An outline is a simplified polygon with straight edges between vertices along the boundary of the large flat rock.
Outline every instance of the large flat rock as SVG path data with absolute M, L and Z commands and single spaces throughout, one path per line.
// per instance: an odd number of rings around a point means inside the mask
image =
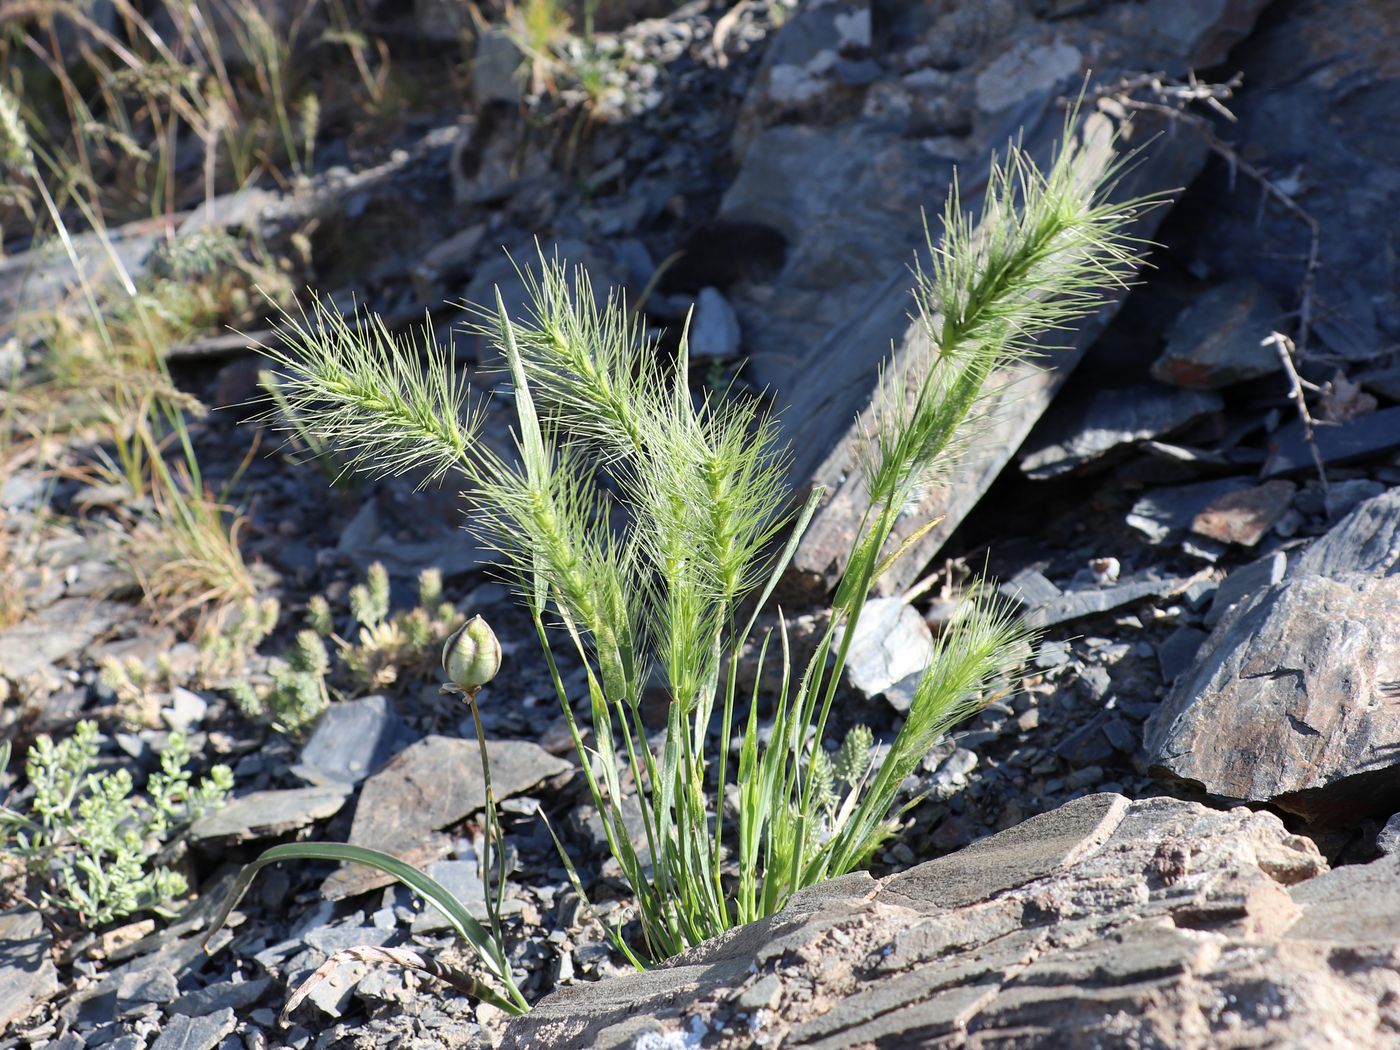
M 880 882 L 858 873 L 800 893 L 780 915 L 715 939 L 648 973 L 560 990 L 506 1030 L 505 1048 L 674 1046 L 741 1047 L 1010 1047 L 1168 1046 L 1182 1050 L 1271 1046 L 1390 1047 L 1399 1017 L 1400 863 L 1391 858 L 1331 873 L 1310 840 L 1290 834 L 1276 816 L 1240 808 L 1224 812 L 1170 798 L 1133 801 L 1105 793 L 1080 799 L 961 851 Z
M 1388 816 L 1400 808 L 1400 570 L 1400 492 L 1399 488 L 1364 502 L 1300 558 L 1286 578 L 1240 598 L 1223 617 L 1148 724 L 1144 748 L 1151 767 L 1157 774 L 1183 780 L 1219 798 L 1275 805 L 1315 822 L 1348 823 L 1367 815 Z
M 407 747 L 362 785 L 347 842 L 384 851 L 420 864 L 434 859 L 432 847 L 436 832 L 458 822 L 485 807 L 485 792 L 477 741 L 433 734 Z M 487 742 L 494 793 L 497 801 L 525 792 L 543 781 L 567 771 L 570 765 L 529 741 L 503 740 Z M 368 869 L 350 865 L 330 877 L 322 888 L 334 900 L 387 884 L 391 879 Z

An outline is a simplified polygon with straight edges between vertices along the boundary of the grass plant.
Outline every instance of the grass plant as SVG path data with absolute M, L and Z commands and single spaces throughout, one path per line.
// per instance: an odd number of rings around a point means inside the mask
M 137 286 L 112 245 L 101 210 L 79 197 L 80 211 L 105 251 L 116 289 L 109 294 L 98 287 L 51 189 L 47 177 L 63 173 L 62 161 L 29 137 L 18 102 L 0 85 L 0 154 L 10 175 L 33 189 L 73 270 L 82 308 L 75 317 L 59 315 L 45 342 L 47 363 L 54 388 L 78 397 L 88 408 L 76 414 L 100 423 L 113 454 L 99 456 L 95 468 L 107 481 L 123 484 L 133 500 L 149 508 L 135 531 L 126 537 L 129 564 L 148 597 L 166 619 L 192 621 L 198 634 L 218 623 L 237 603 L 251 600 L 256 590 L 237 546 L 237 520 L 204 485 L 187 417 L 201 407 L 172 383 L 163 357 L 174 330 L 193 321 L 178 310 L 167 308 L 172 301 L 188 305 L 190 277 L 225 249 L 207 244 L 172 246 L 157 265 L 156 287 L 169 293 L 165 297 Z M 166 456 L 173 445 L 174 465 Z
M 828 725 L 858 622 L 875 581 L 907 546 L 890 549 L 895 524 L 930 484 L 945 480 L 960 448 L 992 412 L 991 380 L 1002 368 L 1037 354 L 1044 337 L 1094 310 L 1130 277 L 1139 253 L 1129 225 L 1150 201 L 1112 202 L 1108 196 L 1121 167 L 1094 168 L 1067 129 L 1052 166 L 1044 172 L 1016 145 L 993 165 L 981 209 L 971 215 L 953 186 L 938 241 L 929 235 L 930 265 L 916 276 L 914 298 L 929 350 L 883 371 L 860 462 L 869 497 L 816 651 L 804 665 L 793 660 L 784 620 L 756 641 L 760 663 L 777 660 L 782 684 L 774 696 L 739 690 L 738 660 L 824 493 L 796 505 L 786 482 L 786 455 L 776 423 L 755 399 L 691 394 L 685 343 L 672 370 L 619 298 L 598 302 L 584 273 L 543 258 L 539 276 L 527 276 L 530 316 L 512 319 L 501 301 L 472 313 L 472 326 L 494 339 L 509 371 L 517 448 L 506 457 L 479 440 L 484 408 L 469 402 L 449 352 L 425 338 L 398 339 L 371 315 L 347 319 L 325 302 L 281 323 L 281 392 L 298 418 L 357 466 L 373 472 L 462 477 L 475 504 L 467 525 L 502 554 L 531 617 L 609 846 L 635 897 L 642 939 L 614 942 L 639 965 L 668 957 L 734 926 L 775 913 L 801 888 L 861 868 L 896 829 L 898 789 L 945 731 L 985 703 L 994 684 L 1016 671 L 1030 637 L 991 588 L 974 586 L 962 616 L 941 634 L 900 730 L 877 751 L 865 730 L 854 731 L 834 756 L 827 748 Z M 642 720 L 642 693 L 656 682 L 668 691 L 667 722 L 658 742 Z M 557 661 L 562 648 L 585 665 L 587 695 L 568 695 Z M 640 807 L 646 849 L 633 845 L 622 810 L 630 791 Z M 487 948 L 471 940 L 487 966 L 501 949 L 496 929 Z M 277 857 L 312 856 L 312 848 L 284 847 Z M 593 738 L 586 744 L 577 708 L 587 712 Z M 313 854 L 353 861 L 347 847 Z M 389 871 L 385 858 L 357 858 Z M 772 732 L 760 732 L 766 706 Z

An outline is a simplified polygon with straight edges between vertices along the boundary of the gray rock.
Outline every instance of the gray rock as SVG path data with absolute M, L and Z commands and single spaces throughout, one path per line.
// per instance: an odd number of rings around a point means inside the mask
M 1400 366 L 1393 366 L 1388 368 L 1369 371 L 1353 377 L 1366 390 L 1392 401 L 1400 402 Z
M 347 841 L 399 855 L 428 843 L 436 831 L 459 821 L 484 807 L 485 799 L 477 741 L 431 735 L 407 747 L 363 784 Z M 528 791 L 540 782 L 569 770 L 571 766 L 533 743 L 519 740 L 488 741 L 494 794 L 498 800 Z M 387 884 L 390 877 L 349 867 L 329 878 L 322 889 L 332 900 Z
M 1168 336 L 1166 348 L 1151 369 L 1154 378 L 1169 385 L 1196 390 L 1213 390 L 1279 371 L 1283 367 L 1275 349 L 1261 344 L 1281 323 L 1282 310 L 1269 291 L 1255 280 L 1236 280 L 1208 291 L 1179 315 Z
M 319 926 L 307 932 L 302 939 L 305 944 L 328 957 L 336 952 L 347 948 L 364 945 L 377 947 L 385 944 L 393 935 L 393 929 L 385 930 L 373 925 L 368 926 L 360 925 L 357 920 L 336 925 Z
M 1269 587 L 1283 579 L 1287 566 L 1287 557 L 1281 552 L 1275 552 L 1246 565 L 1231 571 L 1214 591 L 1211 606 L 1204 619 L 1207 626 L 1214 626 L 1231 609 L 1242 602 L 1255 600 Z
M 1366 479 L 1352 479 L 1334 482 L 1329 485 L 1324 497 L 1324 507 L 1329 518 L 1335 520 L 1345 516 L 1359 504 L 1382 494 L 1386 491 L 1386 486 L 1379 482 Z
M 1029 607 L 1033 607 L 1047 603 L 1062 596 L 1063 591 L 1039 571 L 1025 568 L 999 587 L 1000 593 Z
M 1038 646 L 1034 661 L 1036 667 L 1043 670 L 1064 666 L 1072 658 L 1069 641 L 1059 640 L 1048 640 L 1043 642 Z
M 1087 723 L 1064 738 L 1055 748 L 1056 755 L 1073 765 L 1081 767 L 1098 766 L 1108 762 L 1114 758 L 1117 748 L 1105 731 L 1109 718 L 1106 712 L 1100 711 Z
M 292 771 L 313 785 L 337 784 L 357 785 L 390 758 L 408 732 L 398 716 L 391 701 L 383 695 L 372 695 L 355 700 L 332 704 L 322 716 L 302 750 L 300 762 Z
M 472 68 L 474 93 L 479 106 L 495 102 L 517 105 L 521 102 L 521 71 L 524 58 L 510 33 L 503 28 L 489 28 L 478 36 L 475 56 Z
M 1400 867 L 1391 860 L 1331 873 L 1310 841 L 1290 834 L 1276 816 L 1239 809 L 1223 813 L 1167 797 L 1131 802 L 1113 794 L 1084 797 L 962 850 L 879 882 L 860 872 L 799 892 L 781 914 L 708 942 L 645 974 L 560 989 L 506 1028 L 505 1050 L 553 1046 L 625 1047 L 698 1043 L 728 1050 L 760 1044 L 832 1049 L 854 1046 L 1168 1046 L 1200 1050 L 1218 1048 L 1220 1029 L 1201 1021 L 1200 1001 L 1229 1004 L 1231 1037 L 1241 1045 L 1324 1045 L 1329 1041 L 1370 1050 L 1391 1045 L 1390 1010 L 1376 990 L 1394 982 L 1393 960 L 1400 949 Z M 1338 943 L 1347 944 L 1350 966 L 1332 965 Z M 1348 1018 L 1345 1038 L 1336 1027 L 1339 1010 Z M 733 1023 L 735 1009 L 749 1014 L 747 1023 Z
M 1150 597 L 1166 597 L 1180 592 L 1189 583 L 1189 578 L 1158 578 L 1143 573 L 1120 580 L 1117 584 L 1105 587 L 1090 587 L 1065 591 L 1057 598 L 1027 610 L 1022 618 L 1028 627 L 1045 628 L 1113 610 Z
M 223 1038 L 234 1030 L 236 1023 L 233 1008 L 227 1008 L 211 1014 L 195 1017 L 180 1014 L 170 1017 L 163 1025 L 159 1035 L 149 1050 L 212 1050 Z
M 717 289 L 706 287 L 700 292 L 689 331 L 688 340 L 689 352 L 693 360 L 731 360 L 739 355 L 741 336 L 739 321 L 732 306 Z
M 1314 439 L 1325 465 L 1339 466 L 1376 458 L 1400 450 L 1400 405 L 1367 413 L 1340 424 L 1314 428 Z M 1294 420 L 1282 427 L 1274 436 L 1275 447 L 1264 471 L 1264 476 L 1269 477 L 1315 470 L 1312 454 L 1304 438 L 1301 421 Z
M 1047 44 L 1025 41 L 1018 42 L 988 65 L 977 77 L 975 83 L 977 105 L 984 113 L 999 113 L 1010 109 L 1030 96 L 1049 91 L 1080 76 L 1084 57 L 1076 47 L 1057 40 Z
M 1394 684 L 1400 681 L 1400 576 L 1375 578 L 1352 573 L 1336 579 L 1296 571 L 1290 578 L 1226 612 L 1202 651 L 1193 670 L 1181 678 L 1149 723 L 1146 750 L 1153 772 L 1197 783 L 1213 795 L 1232 800 L 1269 803 L 1314 821 L 1345 821 L 1380 812 L 1387 815 L 1400 807 L 1400 768 L 1393 757 L 1400 745 L 1400 715 L 1393 701 Z
M 470 271 L 486 232 L 485 225 L 476 224 L 456 232 L 428 250 L 412 268 L 411 275 L 415 292 L 423 303 L 438 303 L 449 295 L 449 284 Z
M 123 974 L 117 985 L 116 997 L 118 1010 L 123 1013 L 130 1012 L 133 1007 L 140 1007 L 152 1003 L 166 1004 L 174 1001 L 179 994 L 175 975 L 168 970 L 156 967 L 134 971 Z
M 1400 813 L 1392 815 L 1386 822 L 1377 835 L 1375 846 L 1379 853 L 1390 856 L 1400 853 Z
M 1157 653 L 1162 679 L 1169 684 L 1173 682 L 1182 674 L 1192 666 L 1197 653 L 1207 637 L 1206 632 L 1194 627 L 1182 626 L 1173 631 L 1157 648 Z
M 1400 488 L 1395 488 L 1354 508 L 1349 515 L 1312 544 L 1298 561 L 1297 571 L 1334 577 L 1353 572 L 1376 576 L 1400 575 Z
M 1185 485 L 1160 487 L 1147 493 L 1135 503 L 1125 520 L 1128 525 L 1140 532 L 1155 544 L 1174 542 L 1182 538 L 1191 527 L 1197 516 L 1215 501 L 1251 489 L 1251 481 L 1239 478 L 1224 478 Z
M 32 1015 L 37 1008 L 63 990 L 50 954 L 52 938 L 46 930 L 38 912 L 27 906 L 0 912 L 0 1028 L 5 1028 Z
M 276 837 L 335 815 L 343 806 L 351 790 L 349 784 L 328 784 L 320 786 L 282 790 L 260 791 L 234 799 L 223 807 L 200 818 L 190 829 L 189 839 L 196 843 L 237 842 Z
M 490 917 L 486 905 L 485 886 L 478 874 L 477 865 L 474 861 L 438 861 L 428 866 L 427 874 L 439 882 L 460 901 L 477 920 L 484 922 Z M 434 906 L 430 905 L 414 918 L 411 929 L 414 934 L 433 933 L 452 928 L 446 916 Z
M 65 598 L 47 606 L 21 623 L 0 632 L 0 674 L 16 680 L 51 669 L 53 665 L 79 653 L 112 626 L 130 608 L 117 603 L 76 598 Z
M 1102 458 L 1116 448 L 1169 434 L 1192 424 L 1208 414 L 1220 411 L 1224 404 L 1217 394 L 1206 392 L 1177 390 L 1154 384 L 1128 389 L 1095 391 L 1087 401 L 1053 406 L 1028 438 L 1020 460 L 1021 471 L 1030 478 L 1044 479 L 1073 471 Z
M 877 696 L 896 683 L 923 672 L 932 656 L 934 644 L 931 630 L 917 610 L 897 598 L 871 599 L 865 606 L 850 643 L 846 671 L 850 684 L 868 698 Z
M 1400 239 L 1400 213 L 1392 206 L 1400 187 L 1400 162 L 1384 122 L 1400 105 L 1400 86 L 1388 57 L 1375 49 L 1377 40 L 1387 39 L 1395 15 L 1387 0 L 1304 0 L 1289 8 L 1287 18 L 1269 19 L 1254 35 L 1237 65 L 1249 87 L 1231 107 L 1239 121 L 1231 126 L 1233 142 L 1254 144 L 1258 152 L 1251 159 L 1283 183 L 1320 226 L 1320 264 L 1313 290 L 1315 332 L 1322 349 L 1358 362 L 1375 356 L 1400 337 L 1400 319 L 1393 308 L 1394 276 L 1389 260 L 1374 247 Z M 1296 302 L 1309 237 L 1296 216 L 1274 205 L 1261 206 L 1258 188 L 1221 167 L 1192 189 L 1193 207 L 1181 211 L 1194 236 L 1193 257 L 1215 272 L 1252 275 L 1290 306 Z
M 271 978 L 262 977 L 239 982 L 225 981 L 213 984 L 181 996 L 170 1004 L 169 1013 L 197 1017 L 218 1013 L 227 1009 L 242 1011 L 259 1001 L 271 986 Z
M 199 728 L 208 710 L 208 702 L 198 694 L 177 685 L 171 690 L 169 706 L 161 710 L 161 717 L 172 730 L 187 734 Z

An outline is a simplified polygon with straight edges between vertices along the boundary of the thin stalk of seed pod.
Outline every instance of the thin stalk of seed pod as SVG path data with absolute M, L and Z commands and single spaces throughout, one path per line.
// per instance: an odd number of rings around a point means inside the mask
M 493 898 L 491 883 L 491 866 L 492 836 L 500 836 L 500 826 L 494 799 L 488 751 L 477 701 L 479 687 L 467 691 L 464 695 L 472 714 L 482 764 L 486 818 L 486 825 L 484 829 L 482 867 L 485 900 L 494 938 L 504 952 L 504 943 L 499 915 L 503 904 L 506 859 L 504 848 L 500 849 L 499 870 L 497 874 L 497 890 L 500 896 Z

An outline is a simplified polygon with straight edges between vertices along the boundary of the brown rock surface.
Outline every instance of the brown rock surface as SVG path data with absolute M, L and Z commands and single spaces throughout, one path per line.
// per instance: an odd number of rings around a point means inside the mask
M 1079 799 L 975 845 L 881 881 L 856 873 L 800 894 L 782 914 L 716 939 L 651 972 L 558 991 L 506 1032 L 505 1047 L 757 1046 L 808 1047 L 1018 1047 L 1167 1046 L 1175 1048 L 1392 1046 L 1400 1017 L 1400 863 L 1392 858 L 1330 872 L 1310 840 L 1289 834 L 1276 816 L 1238 808 L 1224 813 L 1168 797 L 1138 801 L 1104 793 Z
M 1388 816 L 1400 808 L 1400 573 L 1400 489 L 1366 501 L 1301 557 L 1288 578 L 1234 604 L 1202 647 L 1191 670 L 1182 676 L 1148 724 L 1144 749 L 1153 771 L 1194 783 L 1216 797 L 1273 804 L 1314 821 L 1347 822 L 1368 814 Z

